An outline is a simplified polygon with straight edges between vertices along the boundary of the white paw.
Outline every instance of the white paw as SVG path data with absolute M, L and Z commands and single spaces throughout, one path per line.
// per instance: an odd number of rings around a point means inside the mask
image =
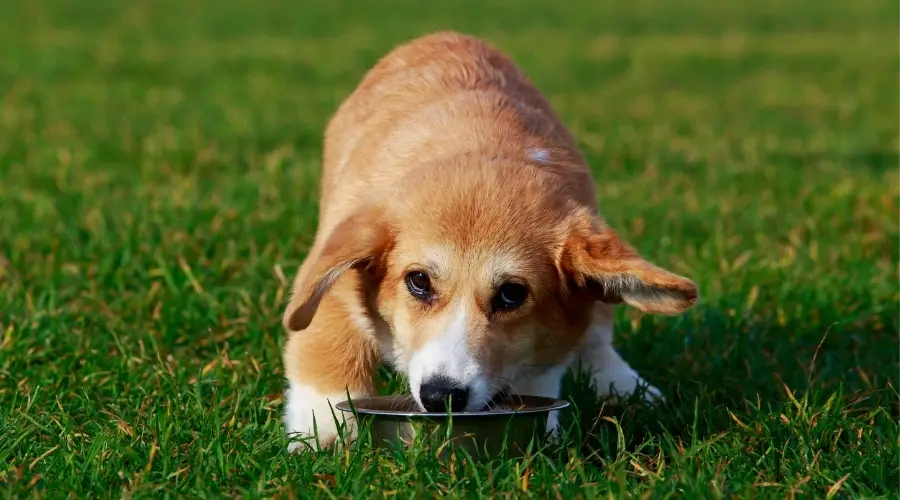
M 324 395 L 308 385 L 293 382 L 289 382 L 289 386 L 285 393 L 285 411 L 284 418 L 285 430 L 290 443 L 288 447 L 288 452 L 320 450 L 332 446 L 339 434 L 338 426 L 346 421 L 343 412 L 333 407 L 339 402 L 346 400 L 346 394 Z
M 644 380 L 639 378 L 638 385 L 644 387 L 644 399 L 649 402 L 665 402 L 665 397 L 661 391 L 657 388 L 649 384 Z

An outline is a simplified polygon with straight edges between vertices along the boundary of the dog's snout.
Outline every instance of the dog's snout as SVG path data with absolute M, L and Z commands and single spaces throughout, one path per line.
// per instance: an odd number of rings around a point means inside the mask
M 447 377 L 441 376 L 436 376 L 428 379 L 422 383 L 420 390 L 420 399 L 426 411 L 433 412 L 445 412 L 448 405 L 452 412 L 458 412 L 464 409 L 468 401 L 469 392 L 468 388 Z

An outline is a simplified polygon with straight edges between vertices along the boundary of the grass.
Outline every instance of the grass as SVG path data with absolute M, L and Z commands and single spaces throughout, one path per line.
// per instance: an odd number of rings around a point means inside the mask
M 688 1 L 572 2 L 386 2 L 186 1 L 37 1 L 0 4 L 0 284 L 0 490 L 8 497 L 332 497 L 529 496 L 537 498 L 652 497 L 893 497 L 900 486 L 898 296 L 898 5 L 888 0 L 719 2 Z M 602 406 L 577 379 L 568 379 L 566 392 L 577 408 L 563 418 L 570 431 L 564 444 L 523 460 L 441 461 L 425 446 L 394 456 L 362 448 L 298 456 L 284 454 L 280 317 L 289 283 L 313 237 L 322 130 L 329 116 L 379 56 L 403 39 L 446 27 L 482 35 L 512 54 L 551 100 L 578 138 L 594 167 L 604 216 L 651 259 L 697 280 L 704 294 L 702 303 L 681 318 L 647 317 L 623 308 L 618 315 L 618 344 L 625 357 L 671 399 L 664 408 Z

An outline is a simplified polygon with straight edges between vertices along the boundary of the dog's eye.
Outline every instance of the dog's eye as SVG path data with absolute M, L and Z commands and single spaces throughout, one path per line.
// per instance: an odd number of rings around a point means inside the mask
M 430 299 L 432 295 L 432 291 L 429 276 L 421 271 L 413 271 L 406 275 L 406 284 L 409 291 L 413 296 L 419 299 L 424 300 Z
M 525 301 L 528 295 L 528 290 L 524 285 L 510 282 L 502 285 L 498 290 L 493 299 L 493 306 L 494 310 L 507 311 L 515 309 L 521 306 Z

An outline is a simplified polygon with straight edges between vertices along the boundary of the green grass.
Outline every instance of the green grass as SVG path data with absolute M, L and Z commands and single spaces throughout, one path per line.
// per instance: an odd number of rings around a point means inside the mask
M 400 496 L 665 497 L 893 497 L 900 483 L 898 297 L 898 71 L 896 2 L 864 0 L 725 2 L 634 0 L 627 2 L 429 2 L 315 2 L 35 1 L 0 4 L 0 400 L 0 490 L 8 497 Z M 563 419 L 571 430 L 564 445 L 523 460 L 441 462 L 424 446 L 396 456 L 362 449 L 288 457 L 280 421 L 282 380 L 280 317 L 289 283 L 313 237 L 321 137 L 327 118 L 379 56 L 402 40 L 444 27 L 482 35 L 513 55 L 543 90 L 579 139 L 595 170 L 603 215 L 648 257 L 699 282 L 704 300 L 682 318 L 646 317 L 625 309 L 618 312 L 618 345 L 627 359 L 671 399 L 666 407 L 602 407 L 579 381 L 567 381 L 567 393 L 578 408 Z

